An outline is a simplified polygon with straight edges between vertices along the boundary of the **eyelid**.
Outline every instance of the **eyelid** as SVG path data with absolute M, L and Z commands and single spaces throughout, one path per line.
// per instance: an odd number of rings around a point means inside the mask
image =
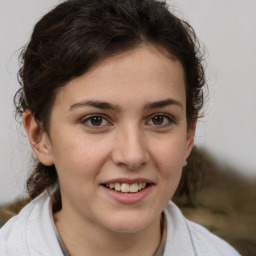
M 169 123 L 170 124 L 164 125 L 160 125 L 150 124 L 160 128 L 163 127 L 173 124 L 176 124 L 177 122 L 176 120 L 172 115 L 160 112 L 161 113 L 156 113 L 148 117 L 150 118 L 146 119 L 148 120 L 147 123 L 153 119 L 153 118 L 157 116 L 161 116 L 168 119 Z
M 98 114 L 98 113 L 96 114 L 91 114 L 87 115 L 80 119 L 80 122 L 90 128 L 94 129 L 98 129 L 106 127 L 112 125 L 111 122 L 110 122 L 108 117 L 105 116 L 107 115 L 102 114 Z M 107 125 L 102 125 L 96 126 L 87 124 L 85 123 L 94 117 L 100 117 L 108 123 Z

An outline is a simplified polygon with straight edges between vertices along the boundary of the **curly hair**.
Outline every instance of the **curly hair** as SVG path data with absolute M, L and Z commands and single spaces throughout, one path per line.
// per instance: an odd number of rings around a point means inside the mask
M 143 44 L 150 44 L 161 47 L 165 51 L 172 54 L 182 63 L 185 75 L 186 87 L 186 115 L 189 128 L 196 120 L 204 100 L 202 87 L 205 83 L 204 69 L 202 63 L 202 56 L 198 40 L 192 27 L 186 22 L 178 18 L 169 10 L 167 5 L 164 1 L 148 0 L 69 0 L 60 4 L 47 14 L 35 25 L 30 42 L 23 50 L 20 56 L 21 67 L 19 71 L 19 82 L 21 86 L 14 98 L 17 116 L 21 116 L 25 110 L 29 109 L 44 131 L 48 132 L 51 111 L 55 98 L 57 89 L 90 70 L 95 64 L 103 59 L 116 54 L 133 49 Z M 41 192 L 58 184 L 58 176 L 54 166 L 45 166 L 39 161 L 27 181 L 27 189 L 31 198 L 35 198 Z

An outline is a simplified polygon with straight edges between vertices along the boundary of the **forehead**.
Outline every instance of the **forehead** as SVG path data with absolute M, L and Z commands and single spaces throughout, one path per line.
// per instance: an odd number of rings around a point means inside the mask
M 56 104 L 60 104 L 67 107 L 75 103 L 86 99 L 93 100 L 100 100 L 108 102 L 115 102 L 115 104 L 129 104 L 137 102 L 142 104 L 146 101 L 155 101 L 170 97 L 185 102 L 185 91 L 184 72 L 180 61 L 162 52 L 157 48 L 151 45 L 144 45 L 137 48 L 105 59 L 101 61 L 88 72 L 79 77 L 74 79 L 67 84 L 59 89 L 56 96 Z

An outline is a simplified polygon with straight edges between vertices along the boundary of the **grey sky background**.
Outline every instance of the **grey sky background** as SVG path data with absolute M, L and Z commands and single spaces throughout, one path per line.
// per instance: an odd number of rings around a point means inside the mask
M 256 1 L 252 0 L 241 1 L 237 0 L 218 0 L 214 1 L 206 0 L 168 0 L 169 4 L 174 7 L 178 15 L 189 21 L 194 28 L 198 36 L 206 47 L 207 79 L 209 90 L 209 96 L 204 118 L 199 122 L 196 135 L 196 144 L 204 148 L 221 162 L 229 165 L 246 177 L 256 180 L 256 86 L 255 82 L 256 64 Z M 19 54 L 19 49 L 28 42 L 35 22 L 61 0 L 18 0 L 6 1 L 0 0 L 0 106 L 1 110 L 0 121 L 1 128 L 0 139 L 0 159 L 1 163 L 0 174 L 0 203 L 4 203 L 24 194 L 24 184 L 30 168 L 30 160 L 31 152 L 24 131 L 14 120 L 12 98 L 19 87 L 16 77 L 18 66 L 17 58 Z

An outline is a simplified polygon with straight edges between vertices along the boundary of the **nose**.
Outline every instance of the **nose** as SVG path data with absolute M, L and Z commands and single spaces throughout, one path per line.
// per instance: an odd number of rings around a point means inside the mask
M 149 159 L 149 155 L 147 149 L 146 142 L 142 132 L 141 132 L 139 128 L 135 126 L 136 127 L 126 127 L 126 129 L 120 129 L 117 133 L 115 139 L 114 147 L 112 153 L 112 160 L 116 165 L 123 166 L 129 169 L 137 169 L 146 163 Z

